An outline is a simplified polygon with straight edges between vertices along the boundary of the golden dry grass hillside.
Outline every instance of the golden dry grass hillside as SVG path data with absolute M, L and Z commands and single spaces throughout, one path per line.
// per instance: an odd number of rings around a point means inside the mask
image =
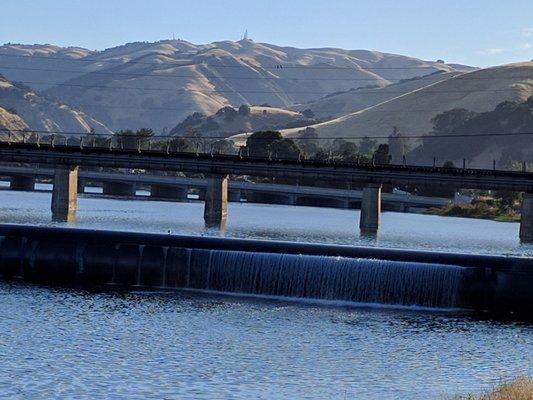
M 402 79 L 407 79 L 440 71 L 449 72 L 465 70 L 465 67 L 375 51 L 328 48 L 299 49 L 292 47 L 282 47 L 250 40 L 224 41 L 198 45 L 182 40 L 165 40 L 153 43 L 143 42 L 131 43 L 101 51 L 91 51 L 79 48 L 64 48 L 48 45 L 26 45 L 8 44 L 0 47 L 0 72 L 9 79 L 24 82 L 36 90 L 43 91 L 88 114 L 115 130 L 148 127 L 158 131 L 169 131 L 189 115 L 195 112 L 211 115 L 224 106 L 238 107 L 243 104 L 269 104 L 274 107 L 286 107 L 319 99 L 329 94 L 367 86 L 383 87 Z
M 31 130 L 50 132 L 61 132 L 86 133 L 93 132 L 103 134 L 110 134 L 113 132 L 99 121 L 79 110 L 73 108 L 56 100 L 45 97 L 35 92 L 30 88 L 24 85 L 11 82 L 0 76 L 0 105 L 4 110 L 8 110 L 11 116 L 4 116 L 5 122 L 9 119 L 14 123 L 20 125 L 23 123 L 25 127 Z
M 533 94 L 533 62 L 526 62 L 484 69 L 462 74 L 428 85 L 373 106 L 320 124 L 313 125 L 320 137 L 324 138 L 341 136 L 359 138 L 363 136 L 375 137 L 389 135 L 395 126 L 405 135 L 424 135 L 429 133 L 432 128 L 431 119 L 438 114 L 456 108 L 462 108 L 477 112 L 484 112 L 492 110 L 500 103 L 506 100 L 517 101 L 523 101 Z M 286 136 L 295 136 L 300 129 L 289 129 L 282 132 Z M 392 88 L 384 88 L 384 92 Z

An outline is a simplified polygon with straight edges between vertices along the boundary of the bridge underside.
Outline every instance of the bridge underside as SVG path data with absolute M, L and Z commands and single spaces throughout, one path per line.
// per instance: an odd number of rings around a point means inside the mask
M 174 186 L 158 185 L 154 184 L 150 186 L 150 196 L 154 198 L 165 199 L 169 200 L 182 201 L 186 201 L 188 194 L 188 188 L 178 187 Z
M 31 176 L 12 176 L 10 180 L 10 188 L 11 190 L 22 191 L 30 191 L 34 190 L 35 184 L 35 178 Z
M 122 182 L 103 182 L 103 194 L 113 196 L 134 196 L 136 192 L 136 188 L 134 184 Z
M 361 208 L 361 214 L 359 224 L 362 234 L 376 234 L 380 226 L 380 215 L 382 208 L 382 201 L 381 185 L 368 184 L 363 188 L 362 199 L 351 198 L 347 199 L 294 193 L 271 193 L 237 188 L 228 189 L 228 175 L 218 174 L 209 177 L 207 188 L 197 188 L 201 200 L 205 200 L 204 218 L 206 226 L 224 228 L 227 218 L 227 201 L 241 201 L 244 194 L 248 202 L 257 202 L 326 207 L 345 208 Z M 59 165 L 55 168 L 52 201 L 52 215 L 54 220 L 65 221 L 70 221 L 75 218 L 77 206 L 77 192 L 83 192 L 83 185 L 78 179 L 78 166 L 65 166 Z M 520 227 L 520 240 L 525 243 L 533 243 L 533 192 L 524 194 Z M 150 184 L 151 197 L 177 201 L 187 201 L 188 187 L 181 183 L 177 186 L 173 186 L 168 184 Z M 104 183 L 104 194 L 119 196 L 134 196 L 136 183 L 114 181 Z M 35 176 L 17 175 L 11 177 L 9 189 L 25 191 L 34 189 L 35 181 Z M 386 209 L 393 209 L 397 211 L 406 211 L 410 207 L 424 206 L 408 203 L 399 203 L 394 199 L 390 199 L 391 194 L 387 194 Z

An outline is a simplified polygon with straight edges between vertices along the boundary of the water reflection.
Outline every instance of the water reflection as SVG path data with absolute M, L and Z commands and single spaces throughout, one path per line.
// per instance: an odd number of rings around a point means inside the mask
M 230 203 L 225 231 L 206 229 L 203 217 L 204 208 L 201 202 L 180 203 L 139 200 L 131 201 L 80 196 L 76 221 L 67 225 L 81 228 L 123 230 L 180 234 L 203 235 L 220 235 L 231 237 L 343 244 L 477 253 L 533 255 L 533 245 L 520 244 L 518 237 L 519 224 L 482 220 L 387 212 L 383 212 L 381 227 L 377 237 L 361 236 L 358 229 L 359 211 L 308 207 Z M 0 223 L 15 223 L 60 226 L 64 224 L 50 222 L 50 194 L 39 192 L 19 192 L 0 190 Z

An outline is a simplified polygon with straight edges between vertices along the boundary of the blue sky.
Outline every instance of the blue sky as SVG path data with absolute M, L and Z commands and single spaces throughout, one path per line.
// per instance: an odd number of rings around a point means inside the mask
M 238 40 L 247 28 L 255 41 L 300 47 L 338 47 L 352 49 L 367 49 L 408 55 L 430 60 L 443 59 L 447 61 L 480 66 L 486 66 L 533 59 L 533 0 L 318 0 L 107 0 L 2 0 L 0 18 L 0 43 L 49 43 L 61 45 L 74 45 L 95 49 L 101 49 L 134 41 L 153 41 L 170 38 L 174 34 L 178 37 L 196 43 L 205 43 L 220 40 Z

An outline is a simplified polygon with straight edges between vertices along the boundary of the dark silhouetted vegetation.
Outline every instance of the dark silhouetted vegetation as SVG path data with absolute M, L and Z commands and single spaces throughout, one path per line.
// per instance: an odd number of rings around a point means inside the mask
M 533 141 L 531 135 L 523 134 L 533 132 L 533 96 L 522 102 L 506 101 L 496 106 L 494 110 L 489 112 L 478 113 L 463 109 L 455 109 L 439 114 L 432 120 L 433 126 L 432 132 L 422 140 L 422 144 L 410 153 L 409 159 L 426 164 L 435 156 L 444 159 L 459 161 L 463 159 L 470 160 L 475 158 L 488 149 L 494 149 L 500 153 L 500 157 L 496 160 L 499 166 L 514 169 L 523 161 L 533 162 Z M 486 136 L 482 134 L 491 134 Z

